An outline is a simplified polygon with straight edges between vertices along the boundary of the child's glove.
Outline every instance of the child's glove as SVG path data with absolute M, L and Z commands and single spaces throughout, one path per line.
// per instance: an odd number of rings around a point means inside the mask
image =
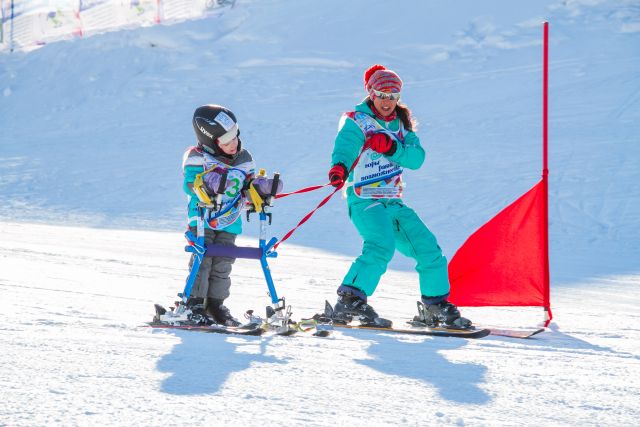
M 367 143 L 370 148 L 375 151 L 382 154 L 389 156 L 394 154 L 397 148 L 397 143 L 391 140 L 389 136 L 383 133 L 375 133 L 367 139 Z
M 342 163 L 338 163 L 333 166 L 330 170 L 328 174 L 331 185 L 337 188 L 343 185 L 347 174 L 347 169 Z
M 273 185 L 273 179 L 265 177 L 257 177 L 251 181 L 251 182 L 258 193 L 263 198 L 271 196 Z M 279 178 L 277 185 L 276 194 L 282 191 L 283 185 L 283 181 Z
M 217 194 L 220 188 L 219 189 L 222 178 L 222 175 L 215 171 L 213 171 L 204 175 L 203 180 L 208 190 L 209 194 Z

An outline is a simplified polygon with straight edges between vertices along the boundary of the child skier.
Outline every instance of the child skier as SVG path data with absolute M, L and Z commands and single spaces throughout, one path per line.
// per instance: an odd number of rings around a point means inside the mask
M 402 202 L 402 168 L 417 169 L 424 163 L 425 153 L 415 132 L 416 123 L 407 107 L 399 102 L 403 82 L 396 73 L 380 65 L 373 65 L 364 74 L 364 83 L 368 96 L 350 112 L 342 116 L 332 155 L 332 166 L 329 172 L 329 180 L 336 187 L 346 184 L 349 216 L 364 241 L 361 255 L 354 261 L 337 291 L 339 296 L 334 309 L 334 318 L 350 320 L 352 316 L 359 317 L 362 323 L 390 328 L 391 321 L 379 317 L 375 310 L 367 302 L 367 298 L 373 294 L 396 249 L 417 261 L 416 269 L 419 275 L 421 299 L 430 318 L 425 322 L 430 326 L 469 328 L 472 322 L 461 317 L 457 307 L 446 300 L 450 287 L 447 270 L 447 262 L 434 236 L 414 211 Z M 366 145 L 354 170 L 349 174 L 349 169 Z
M 242 231 L 241 211 L 245 206 L 246 197 L 245 190 L 252 181 L 261 197 L 271 192 L 272 180 L 262 177 L 254 179 L 255 165 L 251 154 L 243 147 L 239 136 L 240 132 L 235 115 L 225 107 L 217 105 L 204 105 L 195 110 L 192 121 L 198 144 L 187 149 L 183 157 L 183 188 L 188 196 L 188 218 L 190 231 L 195 235 L 198 216 L 198 203 L 210 201 L 220 191 L 222 195 L 221 207 L 205 220 L 205 245 L 221 245 L 234 247 L 236 238 Z M 233 316 L 223 302 L 230 296 L 230 275 L 235 258 L 231 256 L 203 257 L 191 294 L 186 303 L 193 313 L 206 321 L 228 326 L 237 326 L 241 323 Z M 194 186 L 197 176 L 204 174 L 201 186 Z M 189 266 L 193 264 L 196 255 L 192 255 Z M 220 188 L 226 177 L 226 184 Z

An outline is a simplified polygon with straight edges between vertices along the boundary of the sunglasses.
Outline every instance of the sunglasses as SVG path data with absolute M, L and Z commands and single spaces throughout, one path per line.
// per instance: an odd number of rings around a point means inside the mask
M 389 93 L 378 91 L 374 89 L 372 89 L 373 94 L 377 97 L 383 100 L 387 100 L 388 99 L 393 101 L 397 101 L 401 98 L 401 94 L 400 92 L 394 93 Z

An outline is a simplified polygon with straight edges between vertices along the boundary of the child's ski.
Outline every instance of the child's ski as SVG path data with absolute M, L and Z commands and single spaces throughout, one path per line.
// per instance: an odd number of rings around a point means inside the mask
M 173 325 L 165 323 L 155 322 L 149 322 L 146 326 L 157 329 L 185 330 L 211 333 L 230 334 L 257 336 L 262 335 L 265 331 L 261 324 L 252 324 L 235 327 L 215 324 L 209 325 Z

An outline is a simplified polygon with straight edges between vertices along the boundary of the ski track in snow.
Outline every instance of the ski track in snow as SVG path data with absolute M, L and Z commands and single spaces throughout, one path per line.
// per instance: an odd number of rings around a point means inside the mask
M 511 425 L 522 419 L 536 425 L 632 425 L 640 414 L 636 404 L 640 389 L 637 373 L 640 365 L 639 295 L 628 294 L 624 300 L 616 297 L 627 288 L 640 286 L 640 276 L 619 277 L 555 290 L 552 299 L 557 317 L 550 330 L 527 341 L 490 336 L 480 340 L 419 337 L 357 331 L 334 331 L 330 337 L 238 337 L 182 331 L 154 331 L 142 325 L 152 317 L 154 301 L 168 306 L 183 286 L 188 256 L 175 250 L 181 244 L 173 233 L 28 225 L 3 222 L 0 227 L 3 238 L 0 244 L 0 298 L 19 304 L 5 304 L 0 357 L 2 390 L 0 418 L 8 425 L 160 425 L 162 420 L 178 420 L 178 425 L 211 423 L 239 426 L 265 419 L 268 425 L 435 425 Z M 283 245 L 279 257 L 270 262 L 278 291 L 293 305 L 295 317 L 305 317 L 322 308 L 323 299 L 334 300 L 335 284 L 350 260 L 310 249 Z M 399 324 L 413 315 L 418 277 L 410 273 L 389 270 L 371 303 Z M 250 260 L 237 260 L 229 306 L 236 315 L 249 308 L 261 310 L 269 301 L 258 264 Z M 540 309 L 468 308 L 463 311 L 476 322 L 506 327 L 533 327 L 541 317 Z M 321 279 L 308 270 L 309 265 L 325 273 Z M 623 319 L 626 326 L 613 329 Z M 81 233 L 82 239 L 68 238 Z M 252 245 L 251 238 L 240 243 Z

